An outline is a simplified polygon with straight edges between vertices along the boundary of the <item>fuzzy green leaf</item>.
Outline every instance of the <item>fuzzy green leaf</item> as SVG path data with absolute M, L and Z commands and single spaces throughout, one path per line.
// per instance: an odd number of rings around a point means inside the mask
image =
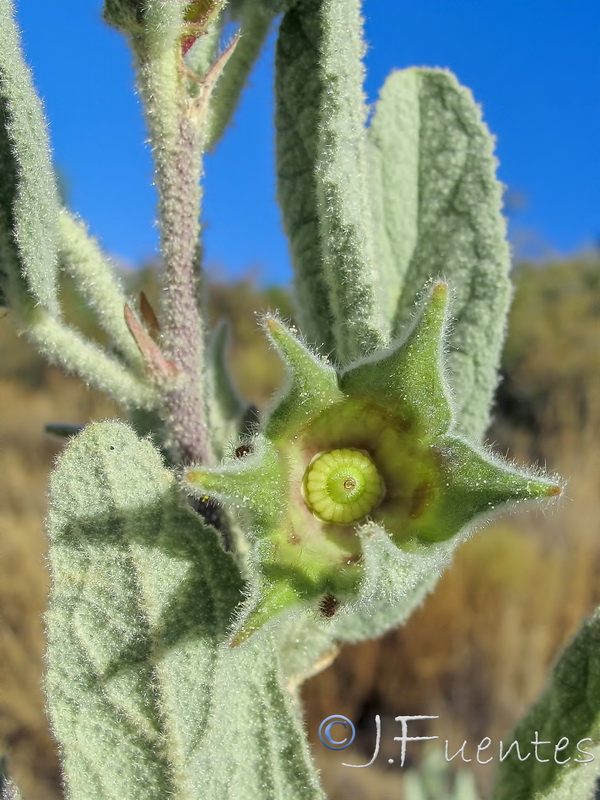
M 539 758 L 530 757 L 524 761 L 509 757 L 499 765 L 496 783 L 492 796 L 493 800 L 593 800 L 600 777 L 599 761 L 600 753 L 600 676 L 600 608 L 584 624 L 560 657 L 553 670 L 547 689 L 514 730 L 510 738 L 519 742 L 522 755 L 533 751 L 532 743 L 537 731 L 537 742 L 551 742 L 549 746 L 540 744 L 538 751 Z M 555 753 L 555 746 L 560 743 L 562 747 Z
M 276 110 L 278 187 L 284 223 L 290 242 L 301 325 L 311 342 L 345 363 L 365 354 L 385 340 L 387 332 L 375 295 L 376 274 L 368 186 L 368 167 L 365 130 L 366 110 L 362 88 L 363 74 L 362 24 L 358 0 L 299 0 L 285 15 L 280 27 L 276 60 Z
M 183 21 L 185 8 L 190 2 L 166 2 L 151 0 L 105 0 L 104 9 L 104 18 L 110 24 L 120 29 L 125 33 L 131 33 L 135 34 L 150 29 L 153 36 L 162 28 L 170 28 L 173 20 Z
M 85 224 L 63 209 L 60 215 L 58 228 L 59 238 L 59 255 L 62 269 L 74 279 L 77 289 L 96 313 L 100 323 L 116 347 L 127 359 L 131 365 L 141 368 L 142 360 L 139 350 L 125 322 L 124 311 L 128 299 L 124 292 L 114 267 L 103 253 L 98 242 L 89 235 Z
M 52 478 L 49 526 L 53 585 L 48 616 L 48 692 L 54 728 L 63 750 L 65 772 L 72 798 L 107 800 L 114 798 L 164 798 L 185 777 L 187 750 L 207 708 L 206 688 L 219 639 L 223 640 L 240 587 L 231 558 L 221 551 L 215 534 L 192 511 L 183 507 L 170 474 L 164 469 L 160 456 L 149 441 L 139 441 L 128 427 L 119 423 L 95 424 L 71 441 Z
M 401 294 L 394 327 L 398 332 L 412 316 L 414 299 L 428 279 L 440 277 L 448 280 L 454 292 L 451 312 L 454 322 L 449 341 L 448 367 L 457 413 L 457 431 L 470 438 L 480 439 L 487 428 L 490 404 L 497 381 L 497 371 L 510 295 L 509 271 L 510 265 L 505 222 L 501 214 L 501 186 L 495 178 L 496 161 L 493 154 L 493 141 L 469 90 L 461 87 L 450 73 L 438 70 L 412 69 L 392 74 L 383 87 L 370 138 L 375 151 L 370 164 L 379 175 L 380 194 L 374 191 L 378 240 L 387 235 L 387 255 L 383 253 L 384 277 L 396 271 L 396 286 L 390 286 L 384 280 L 386 296 Z M 414 209 L 418 197 L 417 216 Z
M 406 70 L 391 74 L 382 87 L 368 131 L 371 205 L 379 279 L 378 288 L 379 294 L 378 301 L 387 319 L 392 324 L 403 287 L 406 272 L 417 241 L 419 201 L 419 143 L 420 115 L 417 70 Z M 441 274 L 437 271 L 432 277 Z
M 132 31 L 137 29 L 141 26 L 143 19 L 143 11 L 145 4 L 142 0 L 105 0 L 104 11 L 104 18 L 110 24 L 125 31 Z
M 22 800 L 22 796 L 16 785 L 10 777 L 6 768 L 6 758 L 0 755 L 0 800 Z
M 226 351 L 229 343 L 229 325 L 225 322 L 221 322 L 212 332 L 209 339 L 207 349 L 207 381 L 210 387 L 208 394 L 208 410 L 213 448 L 216 454 L 221 458 L 224 454 L 224 446 L 234 441 L 239 434 L 245 408 L 233 384 L 227 365 Z
M 0 301 L 19 306 L 25 301 L 25 293 L 29 294 L 51 314 L 58 314 L 56 283 L 57 261 L 57 223 L 59 211 L 59 201 L 55 177 L 51 162 L 47 132 L 41 104 L 33 86 L 30 72 L 22 56 L 12 0 L 0 0 Z
M 297 710 L 292 707 L 289 695 L 283 687 L 281 674 L 273 643 L 268 637 L 257 637 L 240 647 L 221 652 L 212 683 L 212 712 L 205 728 L 203 744 L 193 762 L 194 771 L 202 778 L 198 781 L 201 791 L 192 796 L 201 800 L 281 800 L 288 797 L 297 800 L 324 800 L 316 771 L 313 767 L 303 727 Z
M 147 380 L 131 373 L 121 362 L 93 343 L 86 339 L 76 330 L 39 308 L 29 311 L 26 321 L 28 328 L 28 335 L 42 354 L 52 363 L 59 364 L 67 370 L 79 375 L 87 382 L 110 395 L 125 406 L 149 409 L 157 407 L 159 398 L 157 388 Z
M 270 640 L 265 638 L 231 651 L 226 640 L 241 593 L 241 579 L 232 558 L 222 550 L 217 536 L 182 500 L 172 478 L 150 441 L 141 440 L 123 423 L 96 423 L 72 440 L 60 460 L 51 482 L 50 550 L 53 584 L 47 620 L 49 638 L 47 686 L 52 723 L 61 747 L 70 800 L 162 800 L 169 795 L 197 800 L 254 800 L 292 796 L 312 800 L 322 797 L 302 735 L 300 722 L 281 686 L 278 662 Z

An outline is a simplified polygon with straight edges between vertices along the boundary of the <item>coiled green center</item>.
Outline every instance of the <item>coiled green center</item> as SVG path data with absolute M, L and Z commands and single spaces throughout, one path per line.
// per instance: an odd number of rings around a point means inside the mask
M 354 523 L 368 514 L 380 502 L 384 489 L 383 482 L 373 462 L 367 453 L 361 450 L 348 448 L 328 451 L 318 454 L 310 463 L 305 474 L 303 484 L 303 493 L 305 501 L 313 513 L 323 521 L 347 524 Z

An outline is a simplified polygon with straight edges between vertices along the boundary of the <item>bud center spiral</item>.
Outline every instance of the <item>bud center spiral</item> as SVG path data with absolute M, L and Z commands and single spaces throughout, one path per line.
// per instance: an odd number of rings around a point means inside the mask
M 315 516 L 324 521 L 346 524 L 354 523 L 368 514 L 381 500 L 384 489 L 383 483 L 376 467 L 368 454 L 362 450 L 347 448 L 323 452 L 314 457 L 306 471 L 303 483 L 303 494 L 306 503 Z

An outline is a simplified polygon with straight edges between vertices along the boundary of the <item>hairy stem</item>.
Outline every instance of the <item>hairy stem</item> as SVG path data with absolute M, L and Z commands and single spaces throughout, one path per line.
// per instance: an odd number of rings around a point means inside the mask
M 171 422 L 171 433 L 180 458 L 185 463 L 210 461 L 210 448 L 205 413 L 202 366 L 204 361 L 203 332 L 198 308 L 199 240 L 200 229 L 198 217 L 200 204 L 197 169 L 200 153 L 198 137 L 191 124 L 181 115 L 179 137 L 172 162 L 163 173 L 160 209 L 163 255 L 165 267 L 165 282 L 163 304 L 164 351 L 167 358 L 171 359 L 184 375 L 182 381 L 167 393 L 166 401 Z
M 168 431 L 168 445 L 174 457 L 183 463 L 210 462 L 212 458 L 206 418 L 206 402 L 204 394 L 204 341 L 198 301 L 199 263 L 199 234 L 201 153 L 204 136 L 204 124 L 192 111 L 185 94 L 185 81 L 177 39 L 170 45 L 145 39 L 134 42 L 138 63 L 138 79 L 146 110 L 156 168 L 161 236 L 161 248 L 164 267 L 164 287 L 161 326 L 163 337 L 162 349 L 166 357 L 175 364 L 180 373 L 180 379 L 164 393 Z

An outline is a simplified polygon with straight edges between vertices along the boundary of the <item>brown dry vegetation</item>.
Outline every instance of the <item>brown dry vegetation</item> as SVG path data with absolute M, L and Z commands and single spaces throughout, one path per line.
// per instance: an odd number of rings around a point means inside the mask
M 304 697 L 308 728 L 331 800 L 400 800 L 402 779 L 397 766 L 386 768 L 387 757 L 398 757 L 396 714 L 440 715 L 426 734 L 448 738 L 456 751 L 464 739 L 476 745 L 484 736 L 506 741 L 511 726 L 543 686 L 548 667 L 581 620 L 599 602 L 600 528 L 598 509 L 600 405 L 599 259 L 591 257 L 574 262 L 520 270 L 504 364 L 504 381 L 490 438 L 499 450 L 522 462 L 536 461 L 569 479 L 567 497 L 556 511 L 530 512 L 506 517 L 476 534 L 458 553 L 454 563 L 431 596 L 404 627 L 377 641 L 346 647 L 334 665 L 305 686 Z M 117 415 L 118 409 L 79 382 L 43 365 L 3 319 L 0 323 L 0 745 L 27 800 L 52 800 L 59 797 L 56 755 L 44 715 L 41 682 L 43 663 L 43 613 L 48 585 L 43 528 L 47 474 L 61 443 L 42 433 L 46 421 L 84 422 Z M 261 405 L 279 383 L 280 367 L 256 330 L 256 309 L 278 306 L 289 315 L 289 300 L 284 292 L 260 293 L 246 282 L 236 287 L 214 286 L 210 304 L 211 317 L 229 316 L 233 326 L 232 367 L 240 388 L 248 399 Z M 318 743 L 315 733 L 322 718 L 334 713 L 344 714 L 362 725 L 352 752 L 330 753 Z M 363 763 L 371 757 L 373 717 L 382 714 L 385 734 L 378 767 L 358 771 L 340 767 L 341 761 Z M 73 315 L 82 327 L 93 329 L 89 315 L 73 302 Z M 493 765 L 478 768 L 481 789 L 488 787 Z M 417 764 L 421 750 L 414 744 L 410 762 Z M 136 283 L 149 281 L 147 272 L 135 276 Z

